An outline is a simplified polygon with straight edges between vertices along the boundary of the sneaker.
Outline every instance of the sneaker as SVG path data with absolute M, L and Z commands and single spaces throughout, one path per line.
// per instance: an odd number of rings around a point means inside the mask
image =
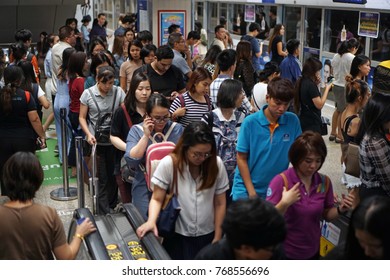
M 58 144 L 57 144 L 54 149 L 55 154 L 56 153 L 59 153 L 58 146 Z

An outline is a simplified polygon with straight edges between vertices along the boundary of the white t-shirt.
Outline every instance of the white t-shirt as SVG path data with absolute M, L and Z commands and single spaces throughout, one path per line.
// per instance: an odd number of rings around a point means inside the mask
M 178 193 L 177 197 L 181 208 L 180 214 L 176 222 L 175 232 L 185 236 L 200 236 L 208 234 L 215 230 L 214 219 L 214 199 L 215 195 L 224 194 L 229 188 L 229 181 L 225 167 L 220 157 L 217 157 L 218 172 L 215 184 L 211 188 L 200 191 L 196 191 L 201 184 L 201 174 L 195 181 L 192 177 L 189 171 L 189 166 L 185 164 L 184 168 L 183 177 L 178 173 L 177 179 Z M 171 156 L 167 156 L 161 160 L 152 177 L 151 182 L 163 189 L 167 190 L 173 181 L 173 164 Z
M 266 103 L 267 105 L 266 99 L 267 91 L 267 87 L 268 85 L 262 82 L 260 82 L 256 84 L 253 89 L 253 93 L 254 107 L 255 111 L 259 111 Z

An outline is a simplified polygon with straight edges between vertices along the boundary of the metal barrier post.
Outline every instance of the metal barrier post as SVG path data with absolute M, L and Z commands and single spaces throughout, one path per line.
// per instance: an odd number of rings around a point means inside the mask
M 90 178 L 89 179 L 89 187 L 92 192 L 93 202 L 93 214 L 95 215 L 99 213 L 98 196 L 99 178 L 98 180 L 97 173 L 96 150 L 97 146 L 95 143 L 92 148 L 91 156 L 92 164 L 92 173 Z
M 77 136 L 76 138 L 75 136 L 76 156 L 76 160 L 77 180 L 78 200 L 78 208 L 84 208 L 85 206 L 85 200 L 84 175 L 82 162 L 83 160 L 83 151 L 82 142 L 83 140 L 81 136 Z
M 67 139 L 67 132 L 65 120 L 67 111 L 66 108 L 60 108 L 61 129 L 62 149 L 62 158 L 63 180 L 63 187 L 52 191 L 50 194 L 51 199 L 56 200 L 62 201 L 66 201 L 73 200 L 77 198 L 77 188 L 72 187 L 69 189 L 68 167 L 67 146 L 68 146 Z

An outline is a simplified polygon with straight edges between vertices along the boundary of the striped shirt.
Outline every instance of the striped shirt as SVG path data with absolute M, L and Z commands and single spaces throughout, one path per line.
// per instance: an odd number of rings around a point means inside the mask
M 194 121 L 200 121 L 203 115 L 208 112 L 212 110 L 212 106 L 210 101 L 207 100 L 205 96 L 205 101 L 201 103 L 197 101 L 192 98 L 188 91 L 183 94 L 184 104 L 186 108 L 186 112 L 184 116 L 178 118 L 178 123 L 182 124 L 183 127 L 185 127 L 189 124 Z M 172 114 L 179 108 L 183 107 L 179 97 L 176 97 L 172 103 L 169 111 Z
M 220 86 L 223 81 L 227 79 L 231 79 L 233 78 L 225 74 L 220 74 L 210 85 L 210 97 L 214 108 L 217 108 L 217 97 Z M 252 107 L 249 100 L 248 99 L 245 94 L 246 93 L 243 93 L 245 96 L 242 102 L 242 108 L 244 108 L 248 113 L 252 111 Z

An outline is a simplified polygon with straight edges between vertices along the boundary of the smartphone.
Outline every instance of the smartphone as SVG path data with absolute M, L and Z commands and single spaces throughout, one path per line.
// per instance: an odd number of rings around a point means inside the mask
M 327 83 L 333 83 L 335 79 L 333 76 L 329 76 L 327 79 Z

